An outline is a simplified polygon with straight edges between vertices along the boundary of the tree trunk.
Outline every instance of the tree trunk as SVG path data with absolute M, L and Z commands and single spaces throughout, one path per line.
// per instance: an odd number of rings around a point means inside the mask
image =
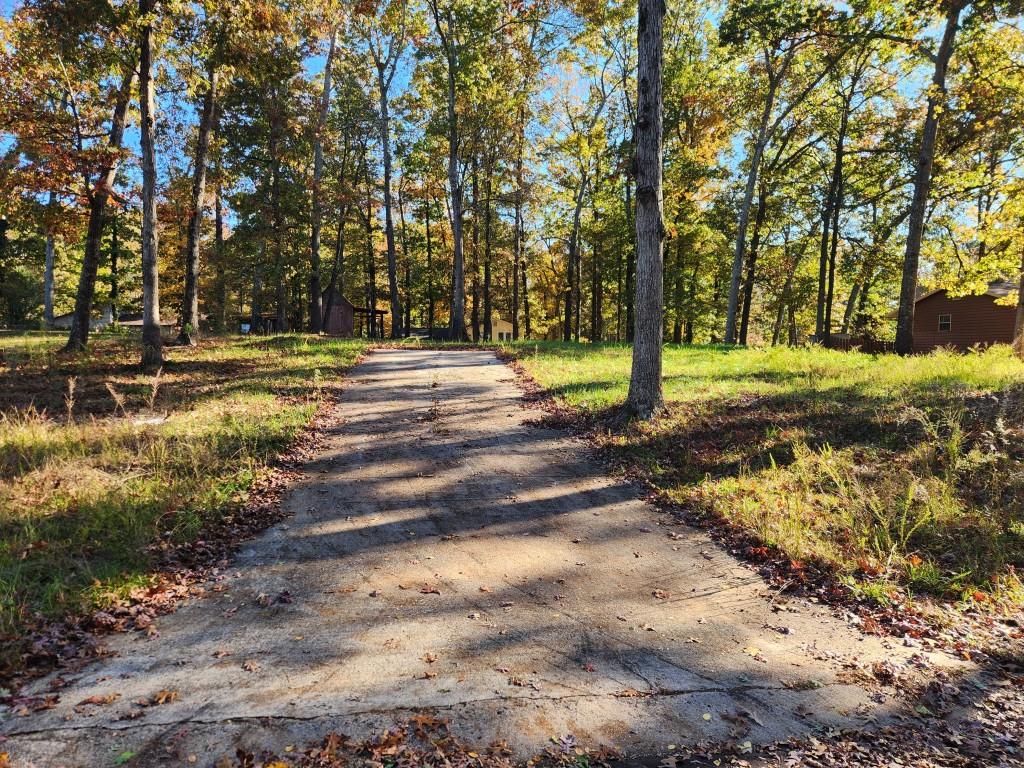
M 131 61 L 126 69 L 117 94 L 108 142 L 110 160 L 101 170 L 95 185 L 86 191 L 89 203 L 89 214 L 84 253 L 69 336 L 65 348 L 66 352 L 84 351 L 88 341 L 93 298 L 100 257 L 100 249 L 106 204 L 116 178 L 128 107 L 135 75 L 135 62 Z
M 3 285 L 6 279 L 5 270 L 8 247 L 8 235 L 9 223 L 5 215 L 0 214 L 0 285 Z M 8 318 L 0 313 L 0 324 L 13 323 L 13 313 L 8 302 L 7 312 Z
M 281 168 L 280 149 L 281 133 L 284 128 L 281 124 L 282 118 L 277 103 L 273 108 L 275 113 L 271 118 L 269 148 L 271 164 L 271 202 L 274 245 L 275 313 L 276 332 L 281 333 L 287 329 L 287 299 L 284 278 L 284 219 L 281 200 Z
M 1024 252 L 1022 252 L 1015 319 L 1014 336 L 1014 348 L 1018 356 L 1024 360 Z
M 348 203 L 342 203 L 339 214 L 338 229 L 327 295 L 327 301 L 322 310 L 321 331 L 325 328 L 333 307 L 335 292 L 343 295 L 344 287 L 345 224 L 347 217 Z
M 637 244 L 634 236 L 633 248 L 626 250 L 625 297 L 626 302 L 625 311 L 625 335 L 627 343 L 633 341 L 635 332 L 634 301 L 635 275 L 637 256 Z M 625 182 L 625 202 L 627 226 L 627 230 L 635 233 L 634 208 L 632 198 L 632 177 L 627 172 Z
M 845 307 L 841 329 L 842 334 L 849 333 L 861 286 L 860 282 L 854 282 L 852 287 Z
M 390 142 L 390 120 L 388 90 L 388 85 L 385 79 L 384 62 L 377 65 L 379 93 L 379 127 L 383 164 L 383 198 L 390 306 L 392 318 L 391 339 L 401 338 L 402 311 L 398 290 L 397 261 L 392 206 L 391 180 L 392 174 L 392 160 Z
M 760 167 L 767 139 L 768 128 L 775 97 L 777 84 L 772 80 L 769 85 L 756 136 L 738 219 L 738 227 L 732 266 L 725 332 L 725 344 L 735 344 L 737 339 L 737 315 L 739 308 L 740 286 L 746 247 L 746 235 L 749 224 L 750 213 L 758 180 Z
M 324 166 L 323 137 L 330 109 L 333 65 L 337 43 L 337 28 L 332 30 L 324 71 L 324 77 L 317 123 L 314 138 L 314 157 L 311 195 L 312 201 L 311 214 L 309 301 L 310 331 L 315 334 L 322 332 L 324 315 L 321 285 L 321 262 L 320 253 L 323 210 L 321 186 Z
M 44 329 L 50 329 L 53 323 L 54 313 L 53 301 L 54 297 L 55 242 L 55 225 L 53 219 L 55 214 L 56 200 L 56 193 L 50 192 L 47 208 L 46 240 L 45 251 L 44 282 L 43 298 L 44 302 Z
M 673 291 L 673 314 L 674 318 L 672 343 L 678 344 L 682 343 L 684 289 L 684 263 L 683 238 L 679 236 L 677 231 L 675 247 L 676 254 L 675 263 L 675 272 Z
M 404 311 L 404 319 L 402 325 L 402 334 L 405 338 L 410 336 L 411 323 L 412 291 L 411 259 L 407 245 L 405 220 L 404 215 L 404 203 L 400 186 L 398 198 L 399 221 L 400 227 L 402 252 L 404 264 L 404 292 L 405 296 Z
M 119 225 L 118 227 L 119 218 L 116 212 L 111 218 L 111 243 L 109 263 L 110 263 L 110 295 L 111 313 L 113 321 L 116 323 L 119 315 L 119 301 L 120 297 L 119 284 Z
M 519 107 L 519 131 L 515 172 L 516 178 L 516 188 L 514 202 L 512 288 L 512 332 L 514 340 L 518 340 L 520 336 L 519 309 L 520 304 L 519 285 L 520 265 L 523 261 L 523 237 L 524 155 L 526 120 L 524 106 Z
M 601 236 L 598 230 L 599 213 L 595 204 L 593 212 L 595 231 L 592 256 L 591 285 L 591 318 L 590 339 L 591 343 L 597 343 L 603 340 L 603 278 L 601 266 L 601 250 L 600 246 Z
M 625 412 L 628 417 L 649 419 L 663 409 L 661 373 L 662 364 L 663 304 L 663 240 L 665 235 L 662 194 L 662 27 L 665 8 L 663 0 L 638 0 L 638 85 L 636 147 L 637 194 L 636 232 L 637 254 L 636 306 L 637 312 L 631 376 Z
M 377 328 L 377 294 L 375 257 L 373 245 L 372 187 L 370 183 L 369 169 L 367 171 L 367 207 L 365 219 L 367 249 L 366 254 L 367 263 L 366 267 L 367 283 L 367 307 L 369 311 L 368 321 L 369 337 L 374 338 L 383 335 L 383 328 Z
M 522 287 L 522 294 L 524 318 L 525 339 L 529 339 L 531 335 L 531 328 L 527 271 L 527 266 L 525 260 L 521 263 Z
M 430 211 L 431 201 L 428 196 L 425 206 L 426 257 L 427 259 L 427 309 L 428 337 L 433 338 L 434 327 L 435 323 L 435 310 L 434 303 L 435 301 L 433 283 L 433 260 L 431 230 Z
M 759 195 L 757 211 L 752 234 L 750 251 L 747 260 L 747 273 L 744 285 L 739 338 L 739 343 L 743 345 L 747 344 L 747 338 L 757 260 L 761 241 L 761 232 L 766 214 L 767 193 L 763 188 Z
M 480 341 L 480 290 L 479 269 L 480 265 L 479 252 L 479 222 L 480 206 L 477 163 L 474 158 L 472 177 L 472 230 L 471 234 L 472 242 L 472 252 L 471 269 L 472 273 L 471 288 L 471 334 L 473 342 L 476 343 Z
M 492 325 L 492 299 L 491 295 L 492 267 L 491 261 L 492 251 L 492 234 L 491 230 L 492 208 L 492 163 L 488 160 L 487 175 L 485 181 L 484 239 L 484 271 L 483 294 L 483 336 L 485 341 L 492 341 L 493 330 Z
M 926 117 L 922 129 L 914 182 L 914 190 L 908 224 L 908 231 L 902 276 L 895 347 L 897 353 L 905 355 L 913 352 L 913 324 L 918 281 L 918 268 L 931 182 L 939 120 L 946 94 L 946 75 L 949 63 L 954 51 L 955 38 L 964 4 L 961 0 L 955 0 L 948 8 L 943 36 L 936 56 L 931 88 L 928 93 Z
M 202 101 L 194 165 L 194 173 L 187 233 L 185 284 L 178 342 L 182 344 L 193 345 L 199 331 L 198 283 L 200 268 L 200 248 L 203 200 L 205 189 L 209 143 L 215 114 L 217 74 L 212 62 L 208 67 L 208 85 Z
M 215 253 L 217 264 L 217 268 L 218 324 L 219 332 L 224 333 L 227 329 L 228 301 L 227 269 L 225 247 L 223 205 L 220 166 L 219 161 L 215 178 L 214 226 L 215 230 Z
M 447 93 L 448 165 L 447 170 L 450 193 L 453 241 L 453 272 L 450 314 L 450 335 L 453 340 L 465 340 L 465 285 L 463 243 L 463 203 L 459 169 L 459 134 L 456 108 L 457 100 L 456 83 L 458 67 L 456 43 L 452 36 L 453 24 L 450 10 L 442 12 L 434 2 L 429 2 L 430 7 L 435 23 L 435 27 L 445 53 L 446 63 Z
M 141 148 L 142 152 L 142 225 L 141 236 L 143 293 L 142 346 L 141 362 L 144 367 L 155 367 L 163 364 L 162 342 L 160 322 L 156 185 L 157 179 L 155 151 L 155 96 L 152 66 L 152 44 L 153 32 L 151 23 L 145 23 L 140 31 L 139 92 Z M 139 0 L 139 17 L 146 18 L 152 11 L 151 0 Z
M 262 275 L 260 269 L 260 265 L 265 257 L 265 249 L 261 249 L 260 258 L 260 262 L 254 267 L 251 304 L 250 332 L 255 333 L 262 332 Z

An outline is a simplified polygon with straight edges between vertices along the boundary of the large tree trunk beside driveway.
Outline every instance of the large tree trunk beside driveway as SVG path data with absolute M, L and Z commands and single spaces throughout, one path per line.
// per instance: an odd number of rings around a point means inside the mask
M 663 0 L 638 0 L 638 103 L 636 139 L 637 205 L 636 219 L 637 253 L 635 325 L 631 379 L 625 409 L 626 417 L 649 419 L 663 409 L 662 381 L 663 288 L 663 241 L 665 236 L 662 193 L 662 84 L 661 79 L 663 51 L 662 30 L 665 7 Z
M 143 189 L 142 194 L 142 275 L 143 289 L 142 364 L 146 367 L 154 367 L 163 364 L 159 298 L 158 248 L 156 186 L 155 131 L 155 94 L 152 66 L 152 44 L 153 32 L 151 23 L 146 23 L 141 29 L 139 97 L 140 109 Z M 152 11 L 151 0 L 140 0 L 139 7 L 140 17 L 145 18 Z

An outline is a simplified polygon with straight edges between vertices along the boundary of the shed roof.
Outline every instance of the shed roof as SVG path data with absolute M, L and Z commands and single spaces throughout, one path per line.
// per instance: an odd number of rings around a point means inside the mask
M 1018 286 L 1015 282 L 1009 280 L 999 279 L 990 282 L 986 290 L 982 295 L 986 295 L 995 298 L 1002 298 L 1017 290 Z M 947 288 L 938 288 L 924 293 L 915 300 L 916 303 L 939 293 L 946 292 Z

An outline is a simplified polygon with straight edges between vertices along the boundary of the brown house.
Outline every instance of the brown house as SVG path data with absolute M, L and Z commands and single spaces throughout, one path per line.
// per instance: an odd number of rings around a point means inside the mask
M 355 306 L 336 289 L 328 289 L 323 292 L 322 300 L 325 312 L 330 302 L 330 311 L 325 318 L 323 329 L 326 334 L 348 337 L 353 336 L 354 328 Z
M 915 305 L 913 338 L 915 351 L 922 352 L 942 347 L 966 350 L 977 345 L 983 346 L 998 343 L 1013 343 L 1016 308 L 1012 306 L 997 304 L 997 300 L 1007 296 L 1016 289 L 1016 285 L 1008 281 L 991 282 L 985 294 L 951 297 L 944 288 L 927 293 L 918 298 Z

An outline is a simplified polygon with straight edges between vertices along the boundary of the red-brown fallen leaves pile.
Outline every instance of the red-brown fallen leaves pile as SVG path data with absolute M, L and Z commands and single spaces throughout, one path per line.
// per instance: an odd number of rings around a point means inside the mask
M 240 749 L 233 758 L 225 756 L 215 763 L 217 768 L 338 768 L 380 768 L 384 766 L 391 768 L 510 768 L 521 765 L 537 768 L 556 768 L 562 766 L 587 766 L 594 768 L 609 766 L 619 758 L 616 752 L 607 748 L 589 749 L 579 746 L 573 736 L 552 739 L 552 745 L 525 763 L 514 760 L 512 750 L 503 742 L 496 742 L 483 749 L 473 749 L 451 733 L 448 722 L 428 714 L 417 714 L 404 725 L 387 731 L 381 735 L 360 741 L 332 732 L 319 743 L 299 752 L 287 753 L 283 756 L 271 754 L 256 755 Z

